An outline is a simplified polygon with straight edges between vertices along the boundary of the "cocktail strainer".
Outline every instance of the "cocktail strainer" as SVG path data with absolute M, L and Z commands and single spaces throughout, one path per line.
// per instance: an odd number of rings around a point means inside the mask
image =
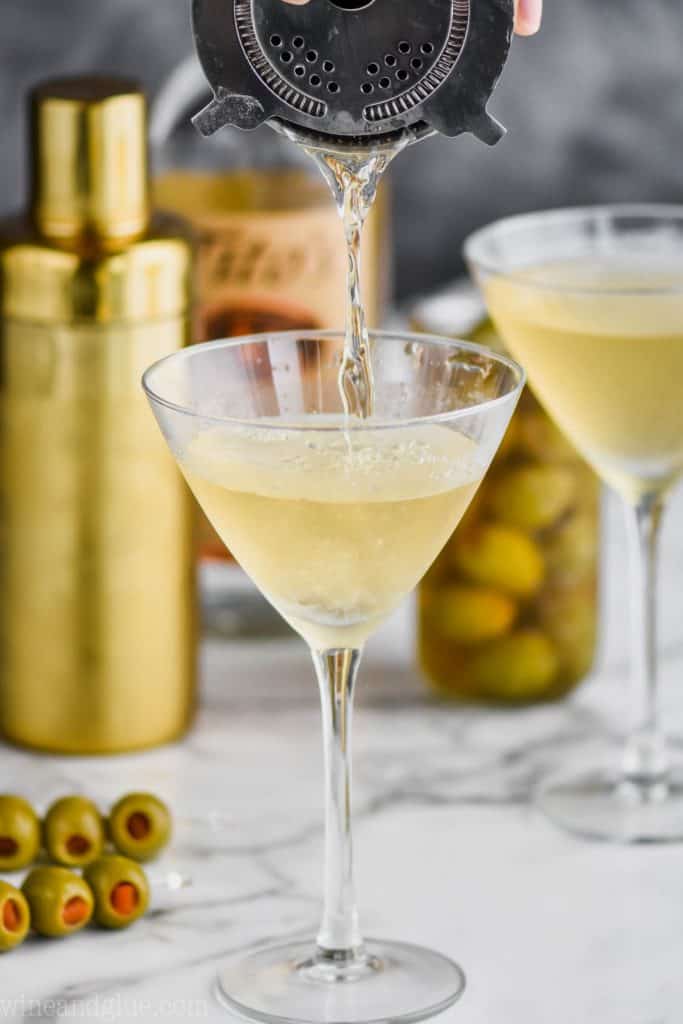
M 468 131 L 491 145 L 499 140 L 505 130 L 486 112 L 486 105 L 507 59 L 513 27 L 513 0 L 315 0 L 300 6 L 273 0 L 194 0 L 194 26 L 198 55 L 215 95 L 211 103 L 194 119 L 199 131 L 208 136 L 227 124 L 247 129 L 273 119 L 295 134 L 321 136 L 357 144 L 409 128 L 418 136 L 435 130 L 451 138 Z

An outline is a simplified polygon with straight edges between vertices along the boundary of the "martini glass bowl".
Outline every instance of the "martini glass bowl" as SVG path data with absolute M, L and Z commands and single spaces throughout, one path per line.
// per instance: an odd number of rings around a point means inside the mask
M 614 841 L 651 843 L 683 840 L 683 769 L 673 758 L 659 723 L 656 644 L 656 561 L 659 527 L 668 495 L 683 474 L 683 207 L 617 205 L 534 214 L 506 219 L 474 235 L 466 244 L 466 256 L 506 347 L 525 365 L 532 388 L 563 431 L 623 502 L 630 538 L 634 718 L 631 732 L 620 751 L 605 750 L 605 756 L 577 771 L 564 770 L 541 786 L 536 796 L 539 807 L 556 823 L 583 836 Z
M 340 1024 L 420 1020 L 445 1010 L 465 988 L 462 970 L 444 955 L 404 943 L 363 939 L 354 896 L 351 841 L 351 713 L 357 673 L 365 641 L 416 584 L 441 550 L 467 507 L 500 444 L 523 387 L 524 374 L 513 361 L 476 346 L 435 338 L 390 334 L 370 336 L 375 395 L 372 419 L 345 417 L 338 382 L 343 335 L 300 331 L 197 345 L 155 364 L 144 376 L 144 388 L 169 447 L 213 525 L 264 594 L 310 646 L 322 702 L 326 820 L 324 911 L 317 941 L 293 941 L 235 955 L 219 972 L 218 993 L 225 1007 L 253 1021 Z

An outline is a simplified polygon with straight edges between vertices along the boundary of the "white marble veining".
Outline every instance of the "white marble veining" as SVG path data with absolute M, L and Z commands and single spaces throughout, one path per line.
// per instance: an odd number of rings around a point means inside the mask
M 556 831 L 528 806 L 531 785 L 554 765 L 624 724 L 628 693 L 625 678 L 625 573 L 622 530 L 611 510 L 605 594 L 606 641 L 599 676 L 565 704 L 514 713 L 440 706 L 429 700 L 412 664 L 411 609 L 405 607 L 368 648 L 355 729 L 355 801 L 357 870 L 363 922 L 368 934 L 421 942 L 457 958 L 469 975 L 466 997 L 442 1018 L 451 1024 L 679 1024 L 683 1018 L 683 847 L 630 849 L 582 842 Z M 211 992 L 217 965 L 234 950 L 272 938 L 314 933 L 319 911 L 322 830 L 319 727 L 315 690 L 305 650 L 296 642 L 262 648 L 209 646 L 205 651 L 204 700 L 195 731 L 181 744 L 144 755 L 99 760 L 46 758 L 8 749 L 1 752 L 2 789 L 23 791 L 41 806 L 63 791 L 83 790 L 104 803 L 131 787 L 156 790 L 170 801 L 179 819 L 174 847 L 153 868 L 153 912 L 127 933 L 90 932 L 62 942 L 35 939 L 0 961 L 0 1020 L 158 1021 L 227 1019 Z M 682 499 L 669 513 L 663 545 L 663 680 L 667 718 L 683 733 L 683 627 L 680 616 L 683 569 Z

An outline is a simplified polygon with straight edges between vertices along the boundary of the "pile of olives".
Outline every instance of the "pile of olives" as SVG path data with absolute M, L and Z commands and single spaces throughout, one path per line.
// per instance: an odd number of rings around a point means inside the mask
M 542 408 L 530 390 L 525 389 L 496 457 L 455 534 L 426 575 L 419 591 L 419 660 L 426 677 L 438 696 L 463 701 L 516 705 L 559 699 L 570 692 L 590 672 L 596 647 L 598 607 L 599 482 Z M 476 288 L 462 282 L 423 301 L 413 310 L 412 326 L 420 332 L 466 339 L 505 354 L 505 348 Z
M 420 593 L 420 662 L 438 695 L 467 700 L 514 704 L 556 699 L 570 692 L 590 671 L 596 646 L 599 487 L 596 479 L 528 391 L 524 395 L 490 471 L 457 530 L 424 579 Z
M 48 810 L 42 823 L 29 802 L 18 796 L 0 794 L 0 870 L 17 871 L 35 863 L 43 848 L 49 863 L 33 867 L 20 889 L 0 879 L 0 952 L 11 950 L 23 942 L 31 928 L 41 935 L 55 937 L 69 935 L 82 929 L 92 920 L 103 927 L 118 929 L 128 927 L 145 913 L 149 904 L 149 883 L 139 862 L 151 859 L 167 844 L 171 833 L 171 816 L 167 806 L 152 794 L 134 793 L 122 797 L 112 808 L 106 821 L 92 801 L 80 796 L 65 797 L 55 802 Z M 116 849 L 116 854 L 105 853 L 107 841 Z M 82 876 L 74 872 L 74 867 L 83 869 Z

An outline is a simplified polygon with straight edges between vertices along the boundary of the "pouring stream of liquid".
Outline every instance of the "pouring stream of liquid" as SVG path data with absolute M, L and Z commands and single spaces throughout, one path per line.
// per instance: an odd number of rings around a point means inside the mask
M 409 134 L 403 134 L 390 144 L 354 148 L 348 147 L 336 149 L 319 146 L 304 146 L 307 153 L 313 158 L 329 185 L 343 223 L 347 252 L 347 280 L 345 344 L 339 376 L 340 392 L 346 416 L 367 419 L 372 415 L 374 403 L 373 376 L 367 324 L 361 292 L 361 244 L 363 227 L 374 202 L 383 176 L 392 161 L 413 139 Z

